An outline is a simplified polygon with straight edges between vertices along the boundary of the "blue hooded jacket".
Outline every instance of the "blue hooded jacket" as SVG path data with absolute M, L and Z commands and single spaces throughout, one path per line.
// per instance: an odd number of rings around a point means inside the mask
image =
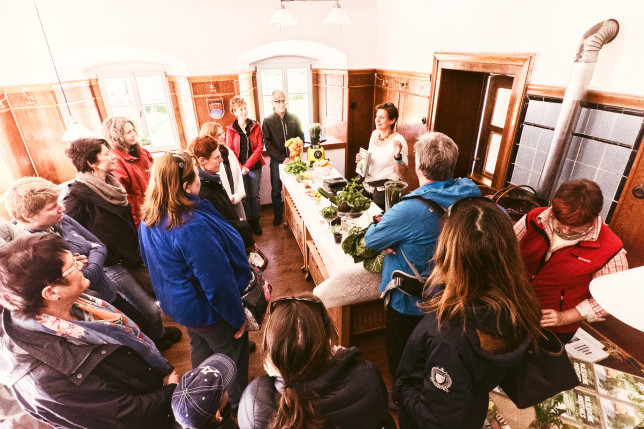
M 402 255 L 402 251 L 422 276 L 428 276 L 432 270 L 431 260 L 433 256 L 440 231 L 441 218 L 437 213 L 431 212 L 425 204 L 420 201 L 411 199 L 399 202 L 385 213 L 379 223 L 370 226 L 365 235 L 365 245 L 373 250 L 380 251 L 390 247 L 394 249 L 397 254 L 387 254 L 384 260 L 380 290 L 384 292 L 394 270 L 400 270 L 413 275 L 412 271 Z M 474 182 L 466 178 L 459 178 L 428 183 L 411 192 L 410 196 L 417 195 L 433 201 L 446 208 L 461 198 L 480 195 L 480 190 Z M 393 309 L 402 314 L 421 316 L 421 312 L 417 305 L 418 299 L 396 290 L 392 290 L 390 304 Z
M 240 296 L 250 281 L 251 273 L 242 238 L 237 232 L 216 210 L 208 200 L 200 200 L 196 195 L 188 194 L 188 198 L 197 205 L 185 224 L 166 230 L 167 219 L 162 220 L 161 224 L 151 227 L 142 221 L 139 228 L 139 239 L 143 260 L 149 269 L 154 288 L 162 310 L 180 324 L 191 327 L 207 326 L 216 323 L 222 318 L 235 329 L 241 328 L 246 319 Z

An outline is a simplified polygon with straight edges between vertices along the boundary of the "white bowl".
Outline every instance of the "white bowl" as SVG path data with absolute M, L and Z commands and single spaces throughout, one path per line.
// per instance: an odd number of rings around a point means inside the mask
M 333 166 L 331 165 L 327 165 L 329 166 L 319 167 L 314 167 L 314 168 L 320 175 L 321 176 L 327 176 L 331 174 Z

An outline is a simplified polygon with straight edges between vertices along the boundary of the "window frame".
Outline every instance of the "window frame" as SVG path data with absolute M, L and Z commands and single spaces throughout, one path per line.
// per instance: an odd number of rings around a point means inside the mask
M 140 125 L 137 132 L 149 140 L 152 141 L 144 111 L 144 105 L 141 99 L 136 77 L 161 77 L 164 98 L 166 107 L 168 111 L 174 143 L 173 145 L 158 146 L 148 145 L 144 147 L 152 153 L 163 152 L 169 150 L 179 149 L 181 146 L 176 119 L 174 112 L 174 107 L 171 99 L 169 85 L 166 71 L 145 71 L 143 72 L 118 72 L 98 73 L 97 78 L 104 105 L 106 109 L 108 116 L 113 116 L 113 110 L 105 84 L 104 79 L 123 78 L 128 78 L 131 86 L 139 116 L 138 120 Z

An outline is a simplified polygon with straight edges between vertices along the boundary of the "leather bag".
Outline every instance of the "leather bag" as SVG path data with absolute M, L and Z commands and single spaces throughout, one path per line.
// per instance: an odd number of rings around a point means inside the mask
M 515 404 L 520 409 L 531 407 L 563 391 L 572 389 L 579 384 L 579 380 L 563 344 L 552 332 L 544 330 L 545 338 L 541 336 L 536 347 L 531 345 L 518 366 L 509 369 L 500 385 L 502 389 Z
M 263 277 L 260 270 L 251 265 L 251 272 L 252 276 L 250 281 L 242 296 L 242 302 L 246 315 L 248 331 L 256 331 L 260 329 L 270 302 L 272 291 L 272 287 Z

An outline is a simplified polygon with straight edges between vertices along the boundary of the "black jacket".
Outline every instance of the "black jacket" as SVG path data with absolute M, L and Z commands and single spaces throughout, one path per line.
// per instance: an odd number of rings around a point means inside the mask
M 201 186 L 198 197 L 210 201 L 215 208 L 237 231 L 241 236 L 244 242 L 244 246 L 247 248 L 255 244 L 250 226 L 246 220 L 241 220 L 237 214 L 233 206 L 227 193 L 223 187 L 218 176 L 210 174 L 199 169 L 199 174 L 201 182 Z
M 470 323 L 464 334 L 461 325 L 455 326 L 443 325 L 439 332 L 434 314 L 427 314 L 416 327 L 408 341 L 398 368 L 394 385 L 394 399 L 399 407 L 399 412 L 404 413 L 420 428 L 464 428 L 481 429 L 487 413 L 489 392 L 501 382 L 508 368 L 518 364 L 530 343 L 531 337 L 527 335 L 520 344 L 513 344 L 509 338 L 513 328 L 509 322 L 503 322 L 499 330 L 496 326 L 496 321 L 484 306 L 470 308 Z
M 293 386 L 297 390 L 312 390 L 319 396 L 318 405 L 322 414 L 326 416 L 332 426 L 341 429 L 369 429 L 396 428 L 395 424 L 387 409 L 388 400 L 386 387 L 379 373 L 372 363 L 361 359 L 361 351 L 354 347 L 337 352 L 331 365 L 321 376 L 306 383 Z M 243 429 L 265 429 L 278 408 L 282 387 L 282 380 L 266 375 L 253 380 L 244 391 L 239 404 L 238 417 L 239 426 Z
M 304 135 L 301 129 L 301 123 L 297 116 L 286 111 L 284 117 L 280 118 L 275 112 L 264 119 L 262 127 L 264 146 L 272 160 L 282 163 L 288 157 L 289 149 L 284 146 L 285 141 L 291 138 L 299 137 L 304 141 Z
M 106 245 L 108 253 L 105 265 L 109 266 L 119 263 L 127 268 L 143 264 L 139 248 L 138 233 L 134 222 L 130 205 L 122 206 L 117 206 L 102 198 L 83 183 L 75 181 L 68 185 L 69 191 L 63 201 L 66 213 L 87 229 Z
M 11 389 L 21 406 L 34 417 L 47 422 L 55 427 L 74 428 L 171 428 L 174 421 L 170 403 L 175 384 L 164 386 L 162 375 L 146 363 L 138 354 L 128 347 L 110 344 L 101 345 L 73 344 L 64 338 L 42 332 L 29 331 L 14 325 L 12 321 L 13 315 L 7 310 L 0 310 L 0 383 L 7 385 Z

